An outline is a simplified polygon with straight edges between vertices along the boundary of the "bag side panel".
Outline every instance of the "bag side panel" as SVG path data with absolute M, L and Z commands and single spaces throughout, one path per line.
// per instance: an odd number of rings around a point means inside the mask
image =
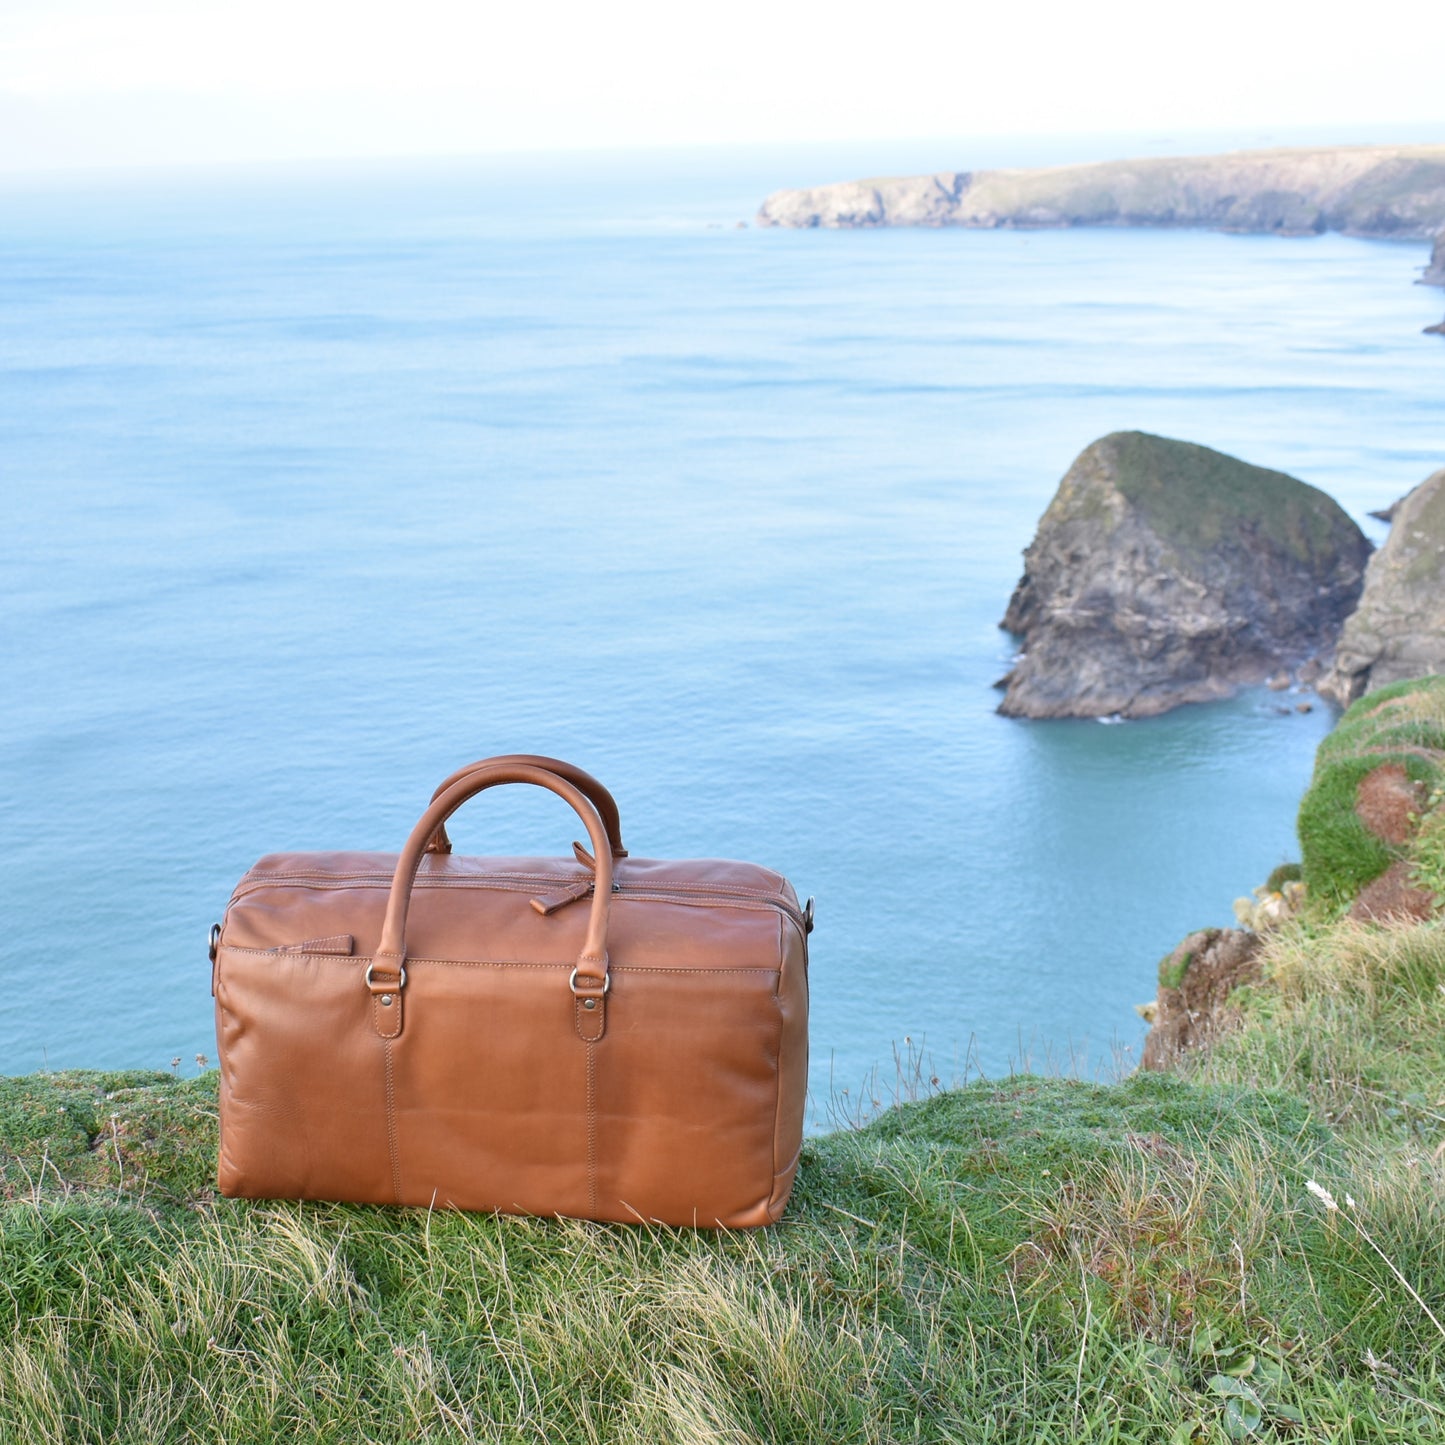
M 780 1218 L 791 1192 L 801 1152 L 806 1106 L 809 1059 L 809 984 L 807 968 L 807 942 L 801 930 L 787 919 L 781 921 L 780 948 L 784 959 L 777 992 L 782 1019 L 779 1084 L 774 1134 L 775 1175 L 772 1194 L 767 1207 L 767 1223 Z

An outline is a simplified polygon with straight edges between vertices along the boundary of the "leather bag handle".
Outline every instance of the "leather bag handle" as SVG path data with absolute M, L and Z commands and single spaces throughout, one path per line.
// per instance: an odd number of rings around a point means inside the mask
M 610 791 L 596 778 L 579 767 L 561 760 L 539 755 L 513 754 L 498 756 L 467 765 L 448 776 L 433 792 L 433 801 L 439 799 L 450 787 L 479 769 L 497 764 L 513 764 L 541 768 L 569 782 L 586 796 L 596 809 L 605 827 L 613 858 L 623 858 L 629 855 L 621 840 L 619 809 Z M 428 853 L 450 854 L 453 846 L 442 823 L 436 829 L 425 846 Z
M 378 950 L 366 972 L 366 983 L 373 999 L 373 1021 L 379 1035 L 393 1039 L 401 1033 L 406 951 L 405 936 L 412 889 L 429 838 L 465 801 L 490 788 L 519 782 L 545 788 L 565 800 L 581 818 L 594 848 L 595 882 L 583 947 L 569 983 L 575 1000 L 578 1035 L 594 1043 L 605 1029 L 605 998 L 610 988 L 606 942 L 613 881 L 613 861 L 606 830 L 597 810 L 584 792 L 568 780 L 541 767 L 500 759 L 474 766 L 429 805 L 404 843 L 393 875 Z

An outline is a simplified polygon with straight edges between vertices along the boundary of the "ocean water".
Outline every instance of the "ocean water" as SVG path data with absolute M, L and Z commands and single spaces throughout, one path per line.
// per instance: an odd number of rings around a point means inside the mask
M 1190 928 L 1231 920 L 1230 902 L 1295 853 L 1293 816 L 1330 711 L 1280 716 L 1268 692 L 1127 725 L 1004 720 L 993 711 L 1012 645 L 997 627 L 1036 520 L 1076 452 L 1105 432 L 1132 426 L 1209 444 L 1324 486 L 1360 520 L 1445 462 L 1445 344 L 1419 331 L 1441 314 L 1441 292 L 1410 285 L 1424 248 L 1331 237 L 1300 240 L 1146 231 L 797 233 L 737 227 L 772 186 L 832 178 L 776 155 L 301 168 L 206 177 L 74 178 L 0 186 L 0 654 L 0 936 L 7 987 L 0 1019 L 0 1073 L 64 1066 L 154 1066 L 214 1053 L 205 936 L 245 867 L 268 850 L 399 846 L 441 776 L 492 752 L 539 751 L 575 759 L 613 788 L 634 854 L 747 857 L 779 868 L 819 902 L 812 965 L 815 1123 L 878 1092 L 896 1049 L 926 1049 L 939 1076 L 1040 1064 L 1105 1073 L 1136 1058 L 1157 959 Z M 578 828 L 557 800 L 510 788 L 471 805 L 453 831 L 467 852 L 565 852 Z

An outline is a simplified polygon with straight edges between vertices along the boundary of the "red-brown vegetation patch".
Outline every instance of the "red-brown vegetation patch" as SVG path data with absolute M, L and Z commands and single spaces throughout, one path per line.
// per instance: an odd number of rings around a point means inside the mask
M 1410 779 L 1403 765 L 1392 762 L 1377 767 L 1361 779 L 1357 789 L 1355 807 L 1356 814 L 1367 829 L 1387 844 L 1401 846 L 1410 840 L 1418 825 L 1419 815 L 1425 804 L 1426 791 L 1423 784 Z
M 1407 860 L 1401 860 L 1393 864 L 1360 892 L 1350 910 L 1349 917 L 1356 921 L 1384 923 L 1426 921 L 1434 916 L 1440 901 L 1433 892 L 1418 886 L 1412 879 L 1412 866 Z

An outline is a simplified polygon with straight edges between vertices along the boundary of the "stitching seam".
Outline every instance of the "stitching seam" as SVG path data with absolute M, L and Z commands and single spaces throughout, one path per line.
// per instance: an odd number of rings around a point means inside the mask
M 412 887 L 472 887 L 505 891 L 523 891 L 539 883 L 565 884 L 590 881 L 592 874 L 579 872 L 557 873 L 534 873 L 461 874 L 449 877 L 439 877 L 419 873 Z M 736 898 L 749 898 L 774 901 L 789 907 L 776 888 L 755 888 L 744 885 L 714 885 L 645 880 L 635 880 L 619 888 L 618 897 L 641 897 L 653 895 L 692 894 L 723 902 Z M 236 893 L 276 883 L 309 883 L 327 887 L 345 883 L 390 888 L 393 881 L 391 873 L 373 872 L 334 873 L 311 871 L 248 874 L 237 885 Z
M 596 1050 L 590 1047 L 586 1051 L 587 1175 L 588 1213 L 595 1215 L 597 1210 L 597 1152 L 596 1129 Z
M 402 1204 L 401 1178 L 395 1102 L 393 1048 L 391 1039 L 387 1039 L 384 1044 L 384 1058 L 388 1151 L 392 1185 L 396 1203 Z

